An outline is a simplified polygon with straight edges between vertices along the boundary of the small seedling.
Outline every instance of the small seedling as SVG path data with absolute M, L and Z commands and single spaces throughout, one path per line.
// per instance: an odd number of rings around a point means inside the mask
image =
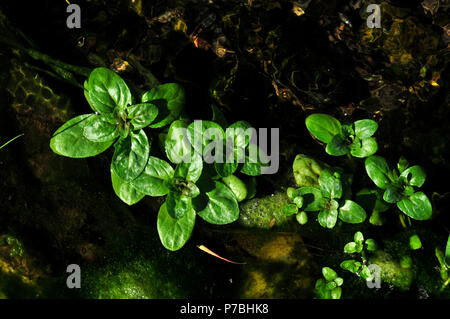
M 362 223 L 366 218 L 366 214 L 363 208 L 354 201 L 347 199 L 343 199 L 343 184 L 341 181 L 341 174 L 334 170 L 324 169 L 321 173 L 318 180 L 320 189 L 313 187 L 302 187 L 295 190 L 289 190 L 289 194 L 294 204 L 288 204 L 283 208 L 283 212 L 287 215 L 297 214 L 301 208 L 300 214 L 306 212 L 319 212 L 318 217 L 319 224 L 323 227 L 331 229 L 335 226 L 338 218 L 344 222 L 349 223 Z M 306 213 L 299 217 L 301 221 L 305 220 Z
M 377 143 L 372 136 L 378 128 L 378 125 L 375 121 L 367 119 L 359 120 L 351 124 L 346 124 L 342 125 L 337 119 L 329 115 L 319 113 L 308 116 L 306 120 L 306 126 L 309 132 L 318 140 L 326 144 L 326 153 L 333 156 L 340 156 L 348 154 L 360 158 L 368 157 L 376 153 L 378 148 Z
M 342 294 L 342 290 L 341 286 L 343 285 L 343 279 L 337 275 L 337 273 L 332 269 L 328 267 L 322 267 L 322 273 L 324 278 L 321 278 L 316 281 L 315 288 L 317 295 L 320 299 L 340 299 Z
M 373 279 L 373 276 L 370 270 L 367 266 L 366 251 L 372 252 L 377 249 L 377 245 L 373 239 L 368 239 L 364 240 L 364 235 L 360 232 L 356 232 L 354 236 L 354 241 L 347 243 L 344 247 L 344 252 L 350 254 L 354 254 L 356 253 L 361 255 L 361 262 L 353 259 L 343 261 L 340 265 L 341 269 L 347 270 L 359 276 L 364 279 L 369 281 Z
M 408 168 L 409 164 L 402 156 L 399 161 L 396 169 L 391 168 L 388 163 L 383 157 L 377 156 L 371 156 L 365 160 L 365 165 L 366 171 L 371 180 L 381 189 L 384 190 L 383 199 L 387 202 L 393 204 L 395 203 L 400 210 L 412 219 L 419 220 L 426 220 L 430 218 L 432 214 L 432 206 L 427 196 L 423 192 L 419 192 L 414 188 L 419 188 L 425 183 L 426 175 L 422 167 L 416 165 Z

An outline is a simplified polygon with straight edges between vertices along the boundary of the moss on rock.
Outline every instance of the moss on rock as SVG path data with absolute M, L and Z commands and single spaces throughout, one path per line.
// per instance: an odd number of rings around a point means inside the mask
M 296 183 L 298 187 L 319 187 L 318 180 L 321 172 L 326 166 L 325 164 L 318 161 L 313 158 L 303 154 L 298 154 L 295 158 L 293 165 L 293 172 Z
M 285 216 L 282 212 L 282 207 L 289 203 L 286 193 L 278 192 L 277 193 L 261 198 L 257 198 L 247 201 L 240 206 L 240 216 L 238 222 L 241 225 L 247 228 L 269 229 L 275 227 L 280 227 L 288 225 L 290 222 L 295 221 L 295 216 Z

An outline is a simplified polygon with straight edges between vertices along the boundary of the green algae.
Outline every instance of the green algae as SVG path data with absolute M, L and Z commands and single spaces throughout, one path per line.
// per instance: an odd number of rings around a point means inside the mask
M 275 227 L 280 227 L 285 226 L 295 220 L 295 216 L 287 216 L 282 213 L 282 209 L 289 201 L 286 194 L 282 192 L 277 192 L 277 193 L 261 198 L 255 198 L 245 202 L 240 207 L 240 216 L 238 221 L 239 225 L 249 228 L 268 229 Z
M 319 188 L 318 179 L 322 170 L 327 167 L 319 161 L 318 161 L 313 158 L 303 154 L 298 154 L 295 158 L 294 162 L 292 167 L 295 180 L 298 187 L 314 187 Z

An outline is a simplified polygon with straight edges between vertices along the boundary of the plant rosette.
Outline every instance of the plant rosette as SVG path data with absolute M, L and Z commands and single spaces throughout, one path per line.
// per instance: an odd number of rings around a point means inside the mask
M 130 89 L 122 78 L 111 70 L 104 68 L 96 68 L 90 74 L 84 85 L 84 94 L 94 113 L 81 115 L 70 120 L 60 127 L 54 134 L 50 142 L 51 149 L 57 154 L 73 158 L 83 158 L 98 155 L 114 144 L 115 151 L 111 163 L 111 177 L 114 191 L 125 203 L 132 205 L 144 197 L 145 192 L 135 187 L 133 182 L 141 175 L 149 165 L 150 143 L 144 129 L 149 126 L 162 125 L 167 119 L 165 109 L 170 105 L 169 115 L 178 116 L 184 104 L 184 91 L 180 85 L 172 83 L 160 85 L 145 93 L 143 102 L 135 104 Z
M 343 185 L 341 181 L 341 174 L 335 171 L 334 172 L 328 169 L 323 169 L 319 177 L 319 185 L 320 189 L 313 187 L 303 187 L 293 190 L 288 188 L 288 195 L 295 204 L 289 204 L 283 207 L 283 212 L 285 215 L 302 214 L 301 216 L 297 216 L 297 220 L 299 219 L 303 222 L 306 218 L 304 212 L 319 212 L 318 217 L 319 224 L 323 227 L 331 229 L 335 226 L 338 218 L 344 222 L 353 224 L 365 222 L 366 214 L 364 209 L 354 201 L 346 199 L 342 199 L 343 195 Z
M 342 290 L 341 286 L 343 285 L 343 279 L 332 269 L 328 267 L 323 267 L 322 270 L 323 277 L 316 281 L 315 288 L 317 296 L 321 299 L 340 299 L 342 294 Z
M 423 168 L 417 165 L 409 167 L 409 163 L 402 157 L 399 161 L 396 168 L 391 168 L 385 158 L 376 155 L 368 157 L 365 161 L 365 167 L 368 175 L 375 185 L 384 191 L 382 199 L 388 203 L 395 204 L 405 214 L 411 218 L 417 220 L 426 220 L 430 218 L 432 214 L 432 206 L 430 200 L 423 192 L 417 191 L 424 183 L 426 179 L 426 174 Z
M 378 124 L 374 121 L 369 119 L 358 120 L 353 123 L 343 125 L 335 118 L 326 114 L 317 113 L 307 117 L 305 122 L 308 130 L 314 138 L 326 144 L 326 153 L 333 156 L 340 156 L 348 154 L 360 158 L 364 158 L 375 154 L 378 148 L 377 143 L 373 137 L 378 128 Z

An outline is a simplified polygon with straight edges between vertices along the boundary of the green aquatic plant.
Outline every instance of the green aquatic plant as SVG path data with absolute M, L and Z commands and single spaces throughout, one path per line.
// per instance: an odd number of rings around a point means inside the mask
M 321 278 L 316 281 L 315 288 L 316 293 L 319 299 L 340 299 L 342 294 L 342 290 L 341 286 L 343 285 L 343 279 L 332 269 L 328 267 L 323 267 L 322 270 L 323 278 Z
M 288 189 L 288 196 L 294 204 L 288 204 L 283 208 L 283 212 L 287 215 L 297 214 L 297 220 L 302 224 L 307 223 L 307 217 L 305 212 L 319 212 L 318 217 L 318 221 L 321 226 L 330 229 L 334 227 L 338 218 L 344 222 L 353 224 L 365 222 L 366 216 L 366 212 L 360 205 L 353 201 L 344 197 L 344 184 L 341 175 L 338 171 L 329 169 L 322 170 L 318 179 L 319 188 L 313 187 L 301 187 L 297 189 Z
M 411 250 L 417 250 L 421 248 L 422 248 L 422 243 L 419 236 L 416 234 L 415 234 L 411 236 L 409 240 L 409 246 Z
M 211 121 L 188 122 L 179 118 L 184 105 L 184 91 L 178 84 L 172 83 L 158 85 L 143 94 L 138 103 L 134 98 L 129 87 L 119 75 L 105 68 L 97 68 L 92 71 L 84 85 L 85 96 L 94 113 L 81 115 L 70 120 L 57 130 L 50 141 L 50 146 L 55 153 L 72 158 L 82 158 L 98 155 L 113 145 L 115 149 L 110 168 L 113 189 L 118 197 L 129 205 L 135 204 L 147 196 L 155 197 L 166 196 L 164 203 L 160 207 L 157 219 L 158 234 L 164 247 L 172 251 L 180 249 L 187 241 L 192 233 L 197 215 L 209 223 L 220 225 L 232 223 L 239 218 L 239 202 L 255 194 L 255 180 L 249 179 L 250 192 L 247 191 L 247 185 L 235 174 L 239 173 L 253 177 L 260 175 L 264 165 L 264 154 L 258 146 L 250 143 L 254 132 L 247 122 L 239 121 L 229 126 L 225 131 L 221 124 Z M 160 133 L 160 140 L 169 161 L 150 155 L 151 144 L 145 129 L 154 129 L 161 128 L 170 124 L 167 133 Z M 215 162 L 206 161 L 204 154 L 211 150 L 211 145 L 216 146 Z M 218 147 L 218 143 L 222 143 L 222 148 Z
M 148 188 L 145 194 L 152 196 L 158 196 L 167 195 L 165 203 L 161 206 L 158 216 L 158 231 L 163 245 L 170 250 L 177 250 L 183 246 L 191 234 L 197 215 L 211 224 L 222 225 L 232 223 L 239 218 L 239 202 L 254 195 L 254 183 L 252 193 L 248 192 L 247 185 L 235 174 L 239 173 L 253 177 L 261 174 L 262 164 L 259 160 L 250 161 L 246 151 L 251 155 L 251 149 L 254 145 L 250 143 L 251 135 L 245 133 L 246 129 L 251 128 L 249 124 L 242 121 L 231 124 L 225 132 L 220 124 L 213 121 L 202 121 L 198 127 L 195 122 L 189 124 L 186 120 L 176 120 L 171 125 L 165 138 L 165 151 L 168 158 L 172 163 L 178 163 L 174 171 L 167 162 L 162 179 L 156 171 L 154 176 L 145 176 L 141 178 L 153 180 L 142 183 L 152 187 L 152 181 L 160 181 L 153 189 Z M 226 154 L 232 158 L 221 158 L 221 161 L 211 163 L 205 162 L 202 156 L 211 144 L 218 141 L 223 142 L 230 139 L 234 148 Z M 209 128 L 215 129 L 216 136 L 210 134 Z M 201 140 L 197 140 L 193 137 L 197 134 L 201 136 Z M 260 153 L 259 148 L 256 152 L 257 157 Z M 217 156 L 226 155 L 219 152 Z
M 306 126 L 309 132 L 318 140 L 326 144 L 326 153 L 333 156 L 351 155 L 355 157 L 362 158 L 375 154 L 378 148 L 377 143 L 372 136 L 378 130 L 378 125 L 375 121 L 367 119 L 359 120 L 349 124 L 342 124 L 335 118 L 326 114 L 317 113 L 311 115 L 306 118 Z
M 385 202 L 382 197 L 383 197 L 383 192 L 378 189 L 372 189 L 364 188 L 359 191 L 355 194 L 355 199 L 366 211 L 371 214 L 369 221 L 372 225 L 381 226 L 385 223 L 385 219 L 382 213 L 387 211 L 391 206 L 390 204 Z
M 449 236 L 447 241 L 445 255 L 445 262 L 448 267 L 450 267 L 450 236 Z
M 441 290 L 445 289 L 450 283 L 450 234 L 449 236 L 446 245 L 445 252 L 438 248 L 435 249 L 435 254 L 437 258 L 440 265 L 440 271 L 441 279 L 444 281 Z
M 427 196 L 422 192 L 416 191 L 416 188 L 420 188 L 424 183 L 426 179 L 426 174 L 423 168 L 417 165 L 409 167 L 409 163 L 402 157 L 399 161 L 396 169 L 390 167 L 386 159 L 380 156 L 370 156 L 365 161 L 365 166 L 367 174 L 377 187 L 384 190 L 383 199 L 386 203 L 396 204 L 399 209 L 405 214 L 411 218 L 417 220 L 426 220 L 430 218 L 432 214 L 432 206 Z
M 367 252 L 374 252 L 377 248 L 376 242 L 372 239 L 368 239 L 364 240 L 364 235 L 360 232 L 356 232 L 354 236 L 354 241 L 347 243 L 344 247 L 344 252 L 348 254 L 360 254 L 360 261 L 353 259 L 343 261 L 340 265 L 341 268 L 350 272 L 366 280 L 373 280 L 373 275 L 371 271 L 367 265 L 367 261 L 366 256 Z
M 98 155 L 113 145 L 115 150 L 111 164 L 111 177 L 114 190 L 119 198 L 129 205 L 135 204 L 146 195 L 141 183 L 138 187 L 135 180 L 147 171 L 152 169 L 154 159 L 149 161 L 151 144 L 144 129 L 148 127 L 155 128 L 166 125 L 179 115 L 184 105 L 184 91 L 178 84 L 172 83 L 160 85 L 143 94 L 141 102 L 136 102 L 129 88 L 123 79 L 111 70 L 104 68 L 96 68 L 90 74 L 84 85 L 84 95 L 94 113 L 80 115 L 68 121 L 55 132 L 50 142 L 50 146 L 55 153 L 64 156 L 74 158 L 83 158 Z

